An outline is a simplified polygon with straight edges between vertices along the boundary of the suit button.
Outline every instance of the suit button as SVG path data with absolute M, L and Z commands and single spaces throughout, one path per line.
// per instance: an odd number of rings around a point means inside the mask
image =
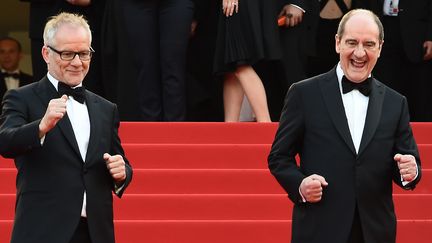
M 84 167 L 83 170 L 83 174 L 86 174 L 88 172 L 87 168 Z

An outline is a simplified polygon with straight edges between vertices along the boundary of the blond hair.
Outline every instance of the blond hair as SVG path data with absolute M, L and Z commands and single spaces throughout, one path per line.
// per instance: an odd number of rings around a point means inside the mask
M 87 20 L 81 15 L 71 13 L 63 12 L 55 16 L 52 16 L 46 24 L 44 30 L 43 37 L 44 41 L 44 45 L 53 45 L 55 41 L 54 37 L 61 26 L 67 25 L 71 25 L 77 27 L 82 27 L 87 32 L 90 39 L 90 43 L 91 43 L 92 37 L 90 27 L 88 24 Z

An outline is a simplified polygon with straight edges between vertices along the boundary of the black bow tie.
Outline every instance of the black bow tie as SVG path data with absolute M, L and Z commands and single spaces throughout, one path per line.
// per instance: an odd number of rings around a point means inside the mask
M 343 94 L 347 93 L 353 90 L 354 89 L 356 89 L 364 95 L 368 97 L 371 91 L 371 84 L 372 78 L 368 78 L 364 81 L 360 83 L 356 83 L 349 80 L 344 76 L 343 75 L 342 82 L 342 90 Z
M 19 73 L 9 73 L 5 72 L 1 74 L 4 76 L 2 77 L 6 78 L 10 77 L 16 79 L 18 79 L 19 81 L 20 75 Z
M 62 82 L 59 82 L 58 85 L 58 91 L 60 95 L 67 94 L 65 95 L 71 96 L 77 101 L 83 104 L 85 100 L 85 88 L 83 87 L 72 88 L 66 84 Z

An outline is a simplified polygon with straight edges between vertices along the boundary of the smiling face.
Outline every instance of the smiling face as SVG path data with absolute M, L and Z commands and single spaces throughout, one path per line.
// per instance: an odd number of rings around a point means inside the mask
M 353 15 L 346 21 L 343 34 L 340 36 L 336 35 L 336 51 L 340 56 L 340 64 L 345 76 L 350 80 L 358 83 L 364 81 L 371 73 L 380 55 L 382 44 L 379 37 L 379 28 L 371 15 L 360 12 Z
M 67 84 L 73 87 L 81 83 L 88 72 L 91 60 L 85 61 L 80 60 L 78 55 L 75 56 L 73 60 L 67 61 L 61 59 L 60 55 L 46 46 L 42 47 L 42 54 L 48 66 L 49 73 L 58 80 Z M 48 44 L 60 52 L 66 51 L 77 52 L 89 51 L 91 42 L 88 32 L 82 27 L 75 25 L 65 24 L 60 26 L 55 35 L 52 42 Z
M 4 39 L 0 41 L 0 67 L 4 69 L 9 72 L 12 72 L 18 69 L 20 60 L 21 60 L 22 56 L 21 49 L 20 51 L 19 45 L 17 42 L 11 39 Z

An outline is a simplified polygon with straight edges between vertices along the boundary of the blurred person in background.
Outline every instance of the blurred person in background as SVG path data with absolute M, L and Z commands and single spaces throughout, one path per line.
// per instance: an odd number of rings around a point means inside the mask
M 214 66 L 214 71 L 216 75 L 223 76 L 223 92 L 224 116 L 226 122 L 236 122 L 240 121 L 241 108 L 245 96 L 248 100 L 257 122 L 271 122 L 265 89 L 262 81 L 252 66 L 259 62 L 271 60 L 277 60 L 281 58 L 281 52 L 277 21 L 278 12 L 277 5 L 275 0 L 249 0 L 245 1 L 229 0 L 222 0 L 219 7 L 214 11 L 219 11 L 219 17 Z
M 30 83 L 33 81 L 33 77 L 30 75 L 21 71 L 19 66 L 20 62 L 23 57 L 22 48 L 21 43 L 17 40 L 13 38 L 9 37 L 0 38 L 0 66 L 1 70 L 0 77 L 0 97 L 2 98 L 6 91 L 11 89 L 15 89 Z

